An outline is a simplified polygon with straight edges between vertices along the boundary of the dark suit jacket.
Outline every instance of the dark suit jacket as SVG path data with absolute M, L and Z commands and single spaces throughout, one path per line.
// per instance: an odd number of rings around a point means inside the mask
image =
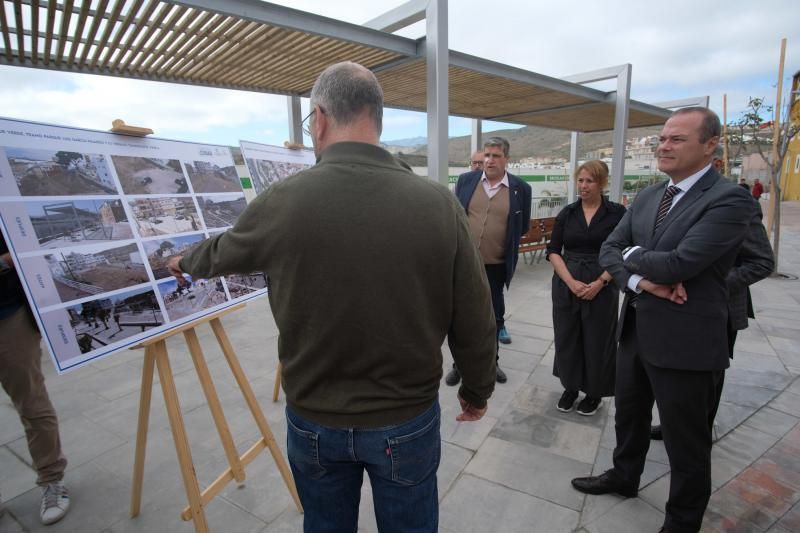
M 748 317 L 753 317 L 749 286 L 767 277 L 774 269 L 774 255 L 764 226 L 762 222 L 762 211 L 758 202 L 753 200 L 754 211 L 744 239 L 736 257 L 734 267 L 729 271 L 726 281 L 729 292 L 729 321 L 733 330 L 741 330 L 748 328 Z
M 505 251 L 506 285 L 508 287 L 513 276 L 518 259 L 518 248 L 521 236 L 528 232 L 530 228 L 531 200 L 532 192 L 530 185 L 512 174 L 507 172 L 509 183 L 509 198 L 510 206 L 507 224 Z M 482 177 L 483 171 L 472 171 L 460 175 L 455 187 L 455 193 L 466 212 L 473 194 Z
M 656 283 L 672 284 L 682 282 L 687 291 L 688 299 L 682 306 L 642 291 L 636 302 L 636 333 L 640 356 L 657 367 L 690 370 L 720 370 L 729 367 L 727 335 L 728 295 L 726 278 L 752 217 L 753 205 L 745 190 L 726 181 L 712 168 L 687 192 L 671 210 L 657 232 L 653 232 L 657 210 L 667 183 L 656 184 L 641 191 L 619 224 L 601 247 L 599 262 L 614 278 L 618 286 L 626 288 L 629 277 L 635 272 Z M 623 250 L 630 246 L 642 246 L 623 261 Z M 619 324 L 622 329 L 630 293 L 626 295 Z

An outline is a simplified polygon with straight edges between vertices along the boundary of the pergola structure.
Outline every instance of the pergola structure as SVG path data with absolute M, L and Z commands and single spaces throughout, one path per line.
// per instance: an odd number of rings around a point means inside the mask
M 616 91 L 606 92 L 584 86 L 578 82 L 553 78 L 447 49 L 447 0 L 413 0 L 363 26 L 356 25 L 256 0 L 1 0 L 4 9 L 0 9 L 0 64 L 279 94 L 293 97 L 289 104 L 291 136 L 302 141 L 299 125 L 299 98 L 308 96 L 318 74 L 330 64 L 348 59 L 374 70 L 383 87 L 386 106 L 428 113 L 429 177 L 447 182 L 447 115 L 584 132 L 615 130 L 615 154 L 621 154 L 614 176 L 622 178 L 625 129 L 662 124 L 669 115 L 669 110 L 629 99 L 630 65 Z M 406 22 L 426 19 L 427 36 L 416 40 L 389 34 Z M 612 179 L 619 187 L 617 198 L 621 192 L 621 179 Z

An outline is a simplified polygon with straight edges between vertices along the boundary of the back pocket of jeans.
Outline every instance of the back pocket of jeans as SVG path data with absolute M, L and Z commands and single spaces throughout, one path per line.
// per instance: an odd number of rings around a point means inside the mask
M 424 480 L 437 469 L 440 461 L 441 447 L 440 430 L 440 417 L 439 412 L 423 427 L 411 433 L 387 439 L 391 454 L 392 464 L 392 480 L 404 485 L 416 485 Z
M 326 473 L 325 469 L 321 466 L 319 458 L 319 434 L 301 429 L 294 424 L 287 415 L 287 454 L 291 464 L 303 474 L 312 479 L 319 479 Z

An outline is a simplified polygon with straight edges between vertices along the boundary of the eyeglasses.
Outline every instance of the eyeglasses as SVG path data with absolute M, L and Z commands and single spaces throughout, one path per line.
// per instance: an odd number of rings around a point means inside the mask
M 321 113 L 325 113 L 324 109 L 320 105 L 316 105 L 308 115 L 302 120 L 301 125 L 302 130 L 305 135 L 312 137 L 310 129 L 310 123 L 309 118 L 319 109 Z

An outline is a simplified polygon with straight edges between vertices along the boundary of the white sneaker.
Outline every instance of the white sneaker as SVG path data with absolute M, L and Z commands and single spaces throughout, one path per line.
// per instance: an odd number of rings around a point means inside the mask
M 40 515 L 41 520 L 44 525 L 49 525 L 57 522 L 64 517 L 68 510 L 70 505 L 70 501 L 67 489 L 64 486 L 63 481 L 57 481 L 44 486 L 41 500 Z

